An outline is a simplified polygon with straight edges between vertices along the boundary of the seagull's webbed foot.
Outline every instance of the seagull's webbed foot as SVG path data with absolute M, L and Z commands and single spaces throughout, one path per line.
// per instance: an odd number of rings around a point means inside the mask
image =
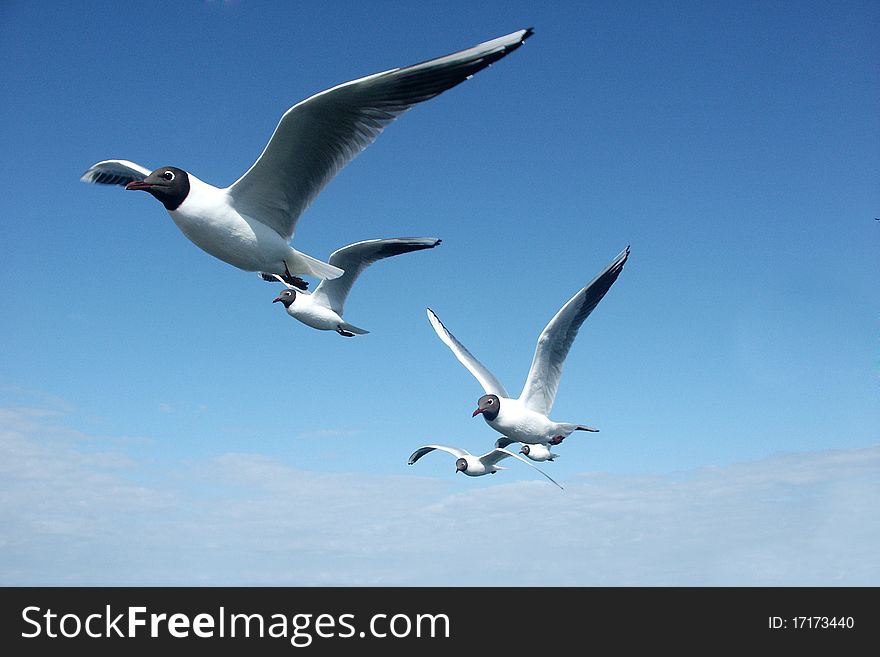
M 553 445 L 557 445 L 561 444 L 565 437 L 565 436 L 558 435 L 549 440 L 549 444 Z
M 308 282 L 301 278 L 297 276 L 289 276 L 284 277 L 286 282 L 300 290 L 306 291 L 308 287 Z
M 301 278 L 297 276 L 293 276 L 290 272 L 286 261 L 284 261 L 285 269 L 285 274 L 283 277 L 287 283 L 293 286 L 298 289 L 305 291 L 308 287 L 308 283 Z

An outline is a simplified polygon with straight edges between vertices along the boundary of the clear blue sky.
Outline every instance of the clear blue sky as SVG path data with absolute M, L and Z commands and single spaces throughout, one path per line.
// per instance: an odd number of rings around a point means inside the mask
M 44 7 L 16 1 L 0 4 L 0 129 L 3 163 L 0 356 L 0 583 L 119 583 L 456 584 L 455 567 L 472 562 L 486 584 L 879 583 L 877 502 L 880 497 L 880 257 L 880 54 L 877 3 L 433 3 L 239 2 L 96 3 Z M 271 303 L 279 288 L 210 257 L 186 240 L 152 197 L 78 182 L 81 172 L 98 160 L 123 157 L 150 167 L 174 164 L 222 187 L 249 168 L 288 106 L 337 83 L 450 52 L 531 25 L 536 33 L 522 48 L 473 79 L 406 113 L 333 180 L 299 222 L 294 244 L 317 258 L 360 239 L 410 235 L 441 237 L 441 247 L 377 263 L 357 282 L 345 318 L 372 333 L 350 340 L 302 326 Z M 571 436 L 545 470 L 567 487 L 562 493 L 521 463 L 494 477 L 464 478 L 441 453 L 406 466 L 412 449 L 434 441 L 486 452 L 496 436 L 472 411 L 482 390 L 434 334 L 424 313 L 427 306 L 517 395 L 524 381 L 538 334 L 555 311 L 628 243 L 633 251 L 620 278 L 583 327 L 566 362 L 553 417 L 600 427 L 600 434 Z M 514 543 L 554 559 L 554 569 L 501 568 L 491 560 Z

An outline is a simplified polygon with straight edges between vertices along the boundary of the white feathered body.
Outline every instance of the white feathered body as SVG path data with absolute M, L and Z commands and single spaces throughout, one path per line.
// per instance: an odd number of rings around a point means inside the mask
M 467 455 L 463 457 L 467 460 L 467 468 L 463 470 L 464 474 L 474 477 L 493 473 L 504 468 L 495 464 L 488 466 L 483 463 L 478 456 L 472 455 Z
M 315 329 L 336 331 L 340 329 L 357 333 L 364 334 L 368 331 L 354 326 L 345 321 L 339 314 L 322 303 L 315 300 L 311 294 L 304 292 L 298 291 L 294 302 L 287 307 L 286 311 L 290 316 Z
M 528 408 L 518 399 L 499 397 L 499 412 L 493 421 L 483 417 L 491 427 L 514 441 L 530 444 L 547 444 L 554 438 L 559 436 L 566 437 L 576 430 L 577 424 L 555 422 L 544 415 Z
M 532 461 L 541 462 L 552 461 L 559 455 L 552 452 L 547 445 L 535 443 L 536 444 L 529 444 L 529 453 L 524 455 Z
M 303 273 L 297 262 L 297 253 L 285 238 L 266 225 L 242 215 L 233 207 L 226 189 L 221 189 L 200 180 L 189 173 L 190 191 L 183 203 L 169 214 L 182 233 L 198 247 L 217 258 L 243 270 L 284 273 L 286 261 L 290 273 Z

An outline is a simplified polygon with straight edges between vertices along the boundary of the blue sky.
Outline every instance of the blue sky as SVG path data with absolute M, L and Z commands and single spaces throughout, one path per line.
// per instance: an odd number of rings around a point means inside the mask
M 880 435 L 880 352 L 878 332 L 880 129 L 876 3 L 517 3 L 278 3 L 236 2 L 59 5 L 50 12 L 20 1 L 0 4 L 0 129 L 4 170 L 0 408 L 0 580 L 5 584 L 457 584 L 461 564 L 473 565 L 475 584 L 880 584 Z M 278 288 L 198 251 L 150 196 L 79 183 L 80 173 L 99 159 L 124 158 L 152 167 L 174 164 L 222 187 L 249 168 L 287 107 L 336 83 L 447 53 L 530 25 L 536 34 L 519 50 L 467 82 L 407 112 L 332 181 L 299 221 L 294 244 L 316 258 L 357 240 L 405 235 L 441 237 L 441 247 L 377 263 L 357 281 L 345 317 L 371 334 L 350 340 L 302 326 L 271 304 Z M 521 463 L 494 477 L 464 478 L 445 455 L 431 454 L 410 468 L 406 457 L 421 444 L 440 442 L 482 453 L 496 436 L 472 411 L 482 389 L 434 334 L 424 313 L 427 306 L 516 395 L 525 380 L 537 335 L 557 309 L 629 243 L 633 253 L 619 279 L 584 325 L 566 362 L 552 416 L 601 428 L 569 438 L 545 470 L 566 487 L 563 493 Z

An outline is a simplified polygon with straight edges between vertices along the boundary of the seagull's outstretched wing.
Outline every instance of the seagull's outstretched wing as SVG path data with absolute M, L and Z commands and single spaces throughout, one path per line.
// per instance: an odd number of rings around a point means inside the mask
M 519 47 L 532 33 L 532 29 L 524 29 L 455 53 L 403 68 L 392 69 L 345 83 L 319 93 L 295 105 L 284 114 L 261 155 L 246 173 L 228 188 L 231 202 L 241 214 L 258 218 L 288 240 L 292 237 L 298 218 L 329 181 L 353 158 L 376 139 L 386 126 L 415 104 L 425 101 L 457 85 Z
M 520 398 L 526 407 L 544 415 L 549 415 L 556 395 L 564 362 L 580 327 L 617 279 L 629 255 L 630 248 L 628 245 L 610 264 L 585 287 L 573 296 L 553 317 L 539 336 L 531 367 Z
M 105 160 L 95 164 L 85 171 L 80 178 L 81 182 L 125 186 L 130 182 L 141 181 L 150 174 L 151 170 L 132 162 L 124 160 Z
M 403 237 L 362 241 L 341 248 L 331 254 L 329 263 L 345 271 L 340 278 L 322 280 L 312 295 L 313 300 L 318 301 L 330 308 L 338 314 L 342 316 L 345 301 L 354 282 L 364 269 L 378 260 L 414 251 L 432 248 L 440 244 L 441 240 L 436 238 L 409 238 Z
M 440 445 L 426 445 L 413 452 L 408 461 L 408 465 L 412 465 L 427 453 L 436 450 L 441 450 L 451 454 L 457 458 L 461 458 L 470 455 L 467 451 L 462 449 Z
M 503 386 L 492 373 L 469 352 L 446 328 L 432 310 L 428 307 L 427 314 L 432 326 L 440 339 L 446 344 L 456 357 L 473 375 L 479 382 L 487 394 L 493 394 L 503 397 L 509 397 Z
M 484 463 L 487 467 L 496 465 L 499 461 L 509 457 L 515 458 L 536 470 L 561 489 L 564 488 L 542 470 L 534 465 L 524 458 L 514 453 L 502 448 L 497 448 L 480 457 L 480 461 Z

